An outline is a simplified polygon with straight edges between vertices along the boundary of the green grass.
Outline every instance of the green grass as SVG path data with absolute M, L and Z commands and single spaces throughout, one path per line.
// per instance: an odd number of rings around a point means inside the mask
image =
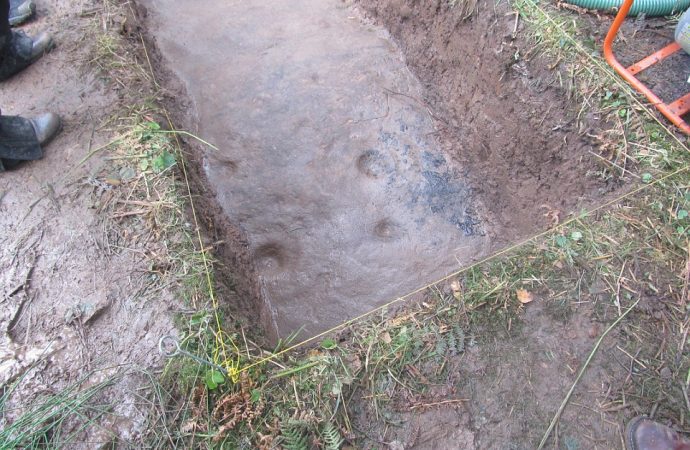
M 29 403 L 16 401 L 11 404 L 21 405 L 22 411 L 20 415 L 4 425 L 0 431 L 0 448 L 6 449 L 23 448 L 31 449 L 38 448 L 66 448 L 79 442 L 82 432 L 97 423 L 104 416 L 109 415 L 112 407 L 110 403 L 104 403 L 99 394 L 116 382 L 115 377 L 108 377 L 103 381 L 94 383 L 89 380 L 97 374 L 91 373 L 57 393 L 46 396 L 41 396 Z M 8 413 L 13 415 L 14 411 L 5 411 L 6 406 L 13 395 L 18 395 L 17 391 L 24 379 L 23 377 L 5 390 L 0 400 L 0 409 L 5 417 Z

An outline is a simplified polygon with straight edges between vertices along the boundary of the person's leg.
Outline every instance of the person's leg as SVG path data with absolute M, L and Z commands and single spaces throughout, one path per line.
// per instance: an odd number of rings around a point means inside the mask
M 0 36 L 5 36 L 10 34 L 9 12 L 10 10 L 10 0 L 0 0 Z
M 0 171 L 13 168 L 23 161 L 38 159 L 44 156 L 40 145 L 45 144 L 57 134 L 61 124 L 58 116 L 51 113 L 45 114 L 32 119 L 28 119 L 17 116 L 3 116 L 0 112 Z M 21 33 L 11 32 L 9 19 L 10 11 L 10 0 L 0 0 L 0 81 L 27 66 L 49 48 L 53 40 L 47 35 L 32 40 Z
M 9 0 L 0 0 L 0 60 L 10 39 L 11 33 L 9 21 L 9 6 L 10 8 Z
M 0 81 L 7 79 L 21 71 L 37 60 L 46 52 L 52 48 L 53 44 L 52 37 L 48 34 L 44 32 L 33 38 L 30 37 L 21 32 L 13 31 L 3 38 L 4 42 L 0 47 Z
M 46 144 L 58 133 L 61 123 L 57 114 L 47 113 L 30 119 L 17 116 L 0 116 L 0 171 L 13 168 L 23 161 L 40 159 L 44 154 L 40 146 Z
M 47 51 L 51 48 L 53 44 L 52 37 L 46 33 L 42 33 L 33 38 L 29 37 L 22 32 L 10 30 L 9 16 L 10 6 L 9 0 L 0 0 L 0 81 L 4 80 L 19 72 L 41 57 Z
M 32 126 L 29 120 L 20 117 L 12 116 L 0 116 L 0 165 L 3 165 L 2 169 L 13 169 L 21 160 L 34 160 L 42 157 L 42 151 Z

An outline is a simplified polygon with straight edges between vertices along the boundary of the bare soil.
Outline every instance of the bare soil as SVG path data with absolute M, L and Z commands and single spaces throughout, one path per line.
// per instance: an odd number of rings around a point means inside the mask
M 465 18 L 467 11 L 439 2 L 362 1 L 361 8 L 389 30 L 424 87 L 421 100 L 435 118 L 437 143 L 463 167 L 473 193 L 484 207 L 481 212 L 489 226 L 494 249 L 548 225 L 547 211 L 562 217 L 601 198 L 616 186 L 608 185 L 591 175 L 598 167 L 587 151 L 593 148 L 585 133 L 597 124 L 577 120 L 567 92 L 554 84 L 544 60 L 528 61 L 516 56 L 527 53 L 508 5 L 480 2 L 471 18 Z M 488 334 L 459 358 L 450 362 L 449 379 L 422 402 L 431 405 L 454 397 L 467 400 L 453 406 L 411 408 L 410 399 L 398 398 L 396 417 L 379 418 L 366 401 L 353 409 L 355 425 L 364 437 L 365 447 L 384 443 L 392 448 L 533 448 L 567 390 L 601 330 L 590 309 L 578 309 L 566 323 L 539 303 L 528 310 L 521 328 L 509 331 L 478 330 L 478 334 Z M 573 406 L 565 414 L 555 442 L 565 442 L 566 448 L 620 448 L 622 427 L 618 421 L 602 421 L 598 412 L 587 407 L 608 394 L 609 380 L 622 370 L 604 358 L 584 379 Z M 167 54 L 182 58 L 190 50 L 176 41 Z M 235 152 L 229 159 L 233 162 L 230 173 L 236 173 L 246 158 Z M 216 197 L 225 198 L 218 186 L 206 185 Z M 208 123 L 200 127 L 193 117 L 189 129 L 208 129 Z M 164 54 L 162 63 L 172 64 Z M 217 157 L 211 157 L 211 164 L 217 164 Z M 249 60 L 243 66 L 255 64 Z
M 601 332 L 603 325 L 588 308 L 575 308 L 568 321 L 552 313 L 553 300 L 543 296 L 529 306 L 521 316 L 519 325 L 510 330 L 482 326 L 475 329 L 463 353 L 447 362 L 447 378 L 422 395 L 410 392 L 392 398 L 392 414 L 378 415 L 367 401 L 355 402 L 354 413 L 356 428 L 365 448 L 375 448 L 377 443 L 386 442 L 392 448 L 417 449 L 535 449 L 544 432 Z M 604 414 L 598 409 L 611 400 L 611 391 L 616 390 L 625 371 L 611 357 L 617 341 L 611 339 L 580 382 L 576 394 L 565 411 L 547 448 L 582 448 L 603 449 L 622 448 L 622 435 L 625 424 L 616 417 Z M 580 301 L 587 303 L 593 299 L 584 297 Z
M 656 52 L 674 41 L 675 22 L 666 18 L 649 18 L 645 20 L 626 21 L 619 34 L 619 39 L 614 51 L 624 65 L 629 66 Z M 664 101 L 669 103 L 688 93 L 689 89 L 688 79 L 690 75 L 690 55 L 681 50 L 670 57 L 644 71 L 639 74 L 639 79 L 643 82 Z M 607 29 L 610 18 L 597 19 L 591 16 L 590 23 L 592 34 L 598 34 Z
M 563 219 L 570 213 L 600 200 L 618 186 L 595 177 L 599 162 L 588 153 L 595 147 L 586 135 L 598 126 L 592 118 L 578 118 L 567 91 L 556 85 L 547 60 L 522 58 L 530 49 L 520 36 L 522 29 L 508 5 L 479 2 L 472 14 L 443 2 L 373 1 L 344 6 L 360 8 L 379 25 L 385 25 L 402 51 L 405 61 L 422 84 L 421 101 L 435 119 L 435 140 L 462 169 L 473 195 L 482 206 L 479 214 L 486 223 L 494 250 L 546 227 L 556 217 Z M 579 309 L 565 322 L 542 304 L 536 304 L 525 314 L 523 326 L 511 331 L 476 330 L 485 335 L 461 357 L 450 362 L 449 379 L 423 401 L 429 405 L 452 398 L 467 399 L 454 406 L 412 406 L 409 398 L 399 398 L 396 416 L 381 418 L 366 401 L 353 408 L 353 419 L 368 448 L 384 444 L 392 448 L 533 448 L 587 355 L 602 329 L 590 308 Z M 573 403 L 581 406 L 567 410 L 555 441 L 571 448 L 613 448 L 621 446 L 621 422 L 601 420 L 599 412 L 587 407 L 609 394 L 607 381 L 621 371 L 605 359 L 588 372 Z M 207 109 L 203 84 L 189 85 L 196 78 L 209 79 L 208 71 L 186 60 L 195 44 L 176 40 L 159 28 L 163 22 L 149 4 L 148 25 L 158 30 L 149 35 L 153 44 L 166 46 L 157 69 L 168 75 L 170 86 L 181 87 L 171 74 L 180 60 L 182 77 L 198 108 Z M 225 158 L 233 164 L 219 164 L 217 155 L 196 156 L 224 172 L 222 183 L 210 183 L 208 169 L 199 172 L 203 186 L 220 203 L 228 200 L 228 176 L 241 176 L 246 157 L 240 151 L 255 148 L 257 143 L 236 136 L 261 128 L 249 117 L 245 129 L 230 133 L 222 128 L 215 136 L 226 136 L 232 150 Z M 177 107 L 179 120 L 190 130 L 215 135 L 197 116 Z M 247 213 L 239 210 L 236 217 L 226 215 L 231 208 L 215 208 L 219 220 L 242 229 Z M 258 257 L 276 259 L 274 248 L 259 247 Z M 242 71 L 256 63 L 243 54 Z M 236 97 L 241 98 L 243 78 L 239 78 Z M 218 137 L 213 143 L 221 146 L 227 143 Z M 248 109 L 257 108 L 247 100 L 243 100 Z M 232 57 L 223 67 L 232 67 Z M 233 202 L 248 202 L 242 197 Z

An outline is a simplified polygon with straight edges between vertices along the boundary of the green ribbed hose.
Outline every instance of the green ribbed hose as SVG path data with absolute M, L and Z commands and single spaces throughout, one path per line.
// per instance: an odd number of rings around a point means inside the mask
M 665 16 L 682 12 L 690 7 L 690 0 L 635 0 L 629 12 L 628 16 L 636 16 L 644 12 L 648 17 L 660 16 Z M 569 3 L 585 9 L 606 10 L 617 10 L 623 4 L 622 0 L 565 0 Z

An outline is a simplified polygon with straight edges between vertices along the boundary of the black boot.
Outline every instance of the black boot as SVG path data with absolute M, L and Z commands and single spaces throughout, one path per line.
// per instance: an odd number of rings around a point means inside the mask
M 0 171 L 14 168 L 23 161 L 40 159 L 43 155 L 41 145 L 47 144 L 58 132 L 61 126 L 60 118 L 56 114 L 47 113 L 35 118 L 29 119 L 17 116 L 0 116 Z
M 10 0 L 9 23 L 12 26 L 16 26 L 22 23 L 30 18 L 34 14 L 35 10 L 35 3 L 31 0 Z
M 34 62 L 53 47 L 53 42 L 52 38 L 49 34 L 44 32 L 33 38 L 29 37 L 22 32 L 16 31 L 11 31 L 9 35 L 0 36 L 0 54 L 0 81 L 4 80 L 19 72 Z

